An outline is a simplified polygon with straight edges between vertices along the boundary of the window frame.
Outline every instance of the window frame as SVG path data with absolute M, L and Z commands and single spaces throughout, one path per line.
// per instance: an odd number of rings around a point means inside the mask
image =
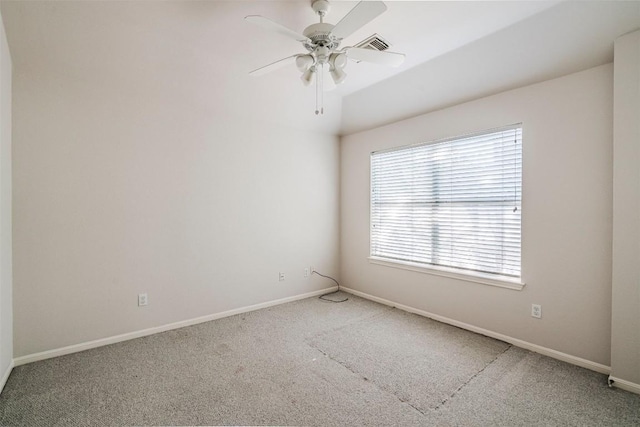
M 486 273 L 454 267 L 441 266 L 432 264 L 399 260 L 372 255 L 372 242 L 373 208 L 372 198 L 373 182 L 372 157 L 376 153 L 381 153 L 446 142 L 484 135 L 511 129 L 520 128 L 522 133 L 522 140 L 524 140 L 524 128 L 523 123 L 515 123 L 515 124 L 468 133 L 452 137 L 443 138 L 429 141 L 385 148 L 369 152 L 369 254 L 368 259 L 371 264 L 411 271 L 476 283 L 520 291 L 525 287 L 522 251 L 524 239 L 523 226 L 524 219 L 523 202 L 524 196 L 523 192 L 524 184 L 524 145 L 521 146 L 522 153 L 521 180 L 521 192 L 520 249 L 520 277 L 502 275 L 495 273 Z

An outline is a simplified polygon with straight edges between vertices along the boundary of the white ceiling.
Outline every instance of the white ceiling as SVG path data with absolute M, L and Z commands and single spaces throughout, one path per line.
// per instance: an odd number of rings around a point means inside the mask
M 555 5 L 559 1 L 469 2 L 447 1 L 387 1 L 387 11 L 343 41 L 340 46 L 353 46 L 376 33 L 392 44 L 389 51 L 405 53 L 406 57 L 404 64 L 397 68 L 370 64 L 351 62 L 347 70 L 349 78 L 336 89 L 339 94 L 347 95 L 396 74 L 513 24 Z M 265 38 L 268 43 L 278 44 L 263 51 L 252 50 L 253 64 L 258 67 L 293 54 L 306 52 L 299 44 L 277 34 L 273 35 L 260 28 L 248 25 L 244 30 L 256 38 Z M 251 5 L 245 9 L 252 14 L 260 14 L 285 25 L 301 33 L 305 27 L 319 21 L 310 8 L 311 0 L 297 0 L 295 6 L 300 11 L 292 15 L 291 10 L 294 5 L 290 2 L 288 8 L 276 11 Z M 356 5 L 357 1 L 334 1 L 324 22 L 335 24 Z
M 16 74 L 40 78 L 62 75 L 83 83 L 102 85 L 136 96 L 161 92 L 169 102 L 184 102 L 201 107 L 208 114 L 231 114 L 261 121 L 336 134 L 353 132 L 515 86 L 565 74 L 612 60 L 613 38 L 640 26 L 640 2 L 589 2 L 567 3 L 534 1 L 490 2 L 387 1 L 388 11 L 345 40 L 343 45 L 352 45 L 376 32 L 392 43 L 391 50 L 408 54 L 405 63 L 397 69 L 362 63 L 349 63 L 345 83 L 325 97 L 325 116 L 313 115 L 315 99 L 313 88 L 303 88 L 296 67 L 288 67 L 258 78 L 246 75 L 250 70 L 304 50 L 298 43 L 245 22 L 244 15 L 260 14 L 299 32 L 318 19 L 310 8 L 310 0 L 270 1 L 2 1 L 2 12 Z M 326 22 L 337 23 L 357 2 L 334 1 Z M 509 57 L 507 73 L 501 57 Z M 428 94 L 428 102 L 416 98 Z M 360 109 L 377 110 L 357 114 Z
M 347 134 L 436 110 L 511 89 L 558 77 L 608 63 L 613 61 L 613 50 L 614 40 L 621 35 L 640 28 L 640 1 L 617 2 L 611 1 L 582 1 L 578 2 L 564 2 L 529 18 L 423 63 L 405 72 L 344 98 L 342 108 L 342 119 L 341 132 Z

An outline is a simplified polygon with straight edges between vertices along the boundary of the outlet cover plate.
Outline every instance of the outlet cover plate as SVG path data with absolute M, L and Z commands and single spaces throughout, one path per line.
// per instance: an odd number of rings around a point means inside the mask
M 138 295 L 138 306 L 144 306 L 148 305 L 148 297 L 146 293 L 142 293 Z
M 541 309 L 541 305 L 537 304 L 532 304 L 531 311 L 531 316 L 535 318 L 541 318 L 542 313 Z

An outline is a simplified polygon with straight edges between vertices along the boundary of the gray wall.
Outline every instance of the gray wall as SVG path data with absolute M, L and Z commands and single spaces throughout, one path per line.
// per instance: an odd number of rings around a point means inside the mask
M 216 97 L 207 104 L 195 103 L 173 91 L 159 91 L 150 86 L 132 86 L 91 73 L 80 80 L 62 72 L 33 68 L 16 70 L 14 82 L 14 325 L 16 357 L 159 326 L 322 289 L 331 285 L 317 276 L 303 278 L 304 268 L 312 265 L 329 275 L 338 274 L 338 191 L 339 145 L 335 136 L 272 125 L 238 115 L 221 113 Z M 138 308 L 136 295 L 148 292 L 149 306 Z M 286 281 L 278 282 L 278 272 L 286 272 Z
M 610 363 L 611 317 L 612 163 L 612 90 L 613 66 L 608 64 L 560 78 L 502 93 L 378 128 L 343 137 L 341 148 L 341 275 L 344 285 L 366 293 L 592 362 L 606 368 Z M 527 287 L 519 291 L 369 263 L 369 160 L 371 151 L 454 136 L 523 122 L 523 159 L 522 276 Z M 531 318 L 531 303 L 542 304 L 542 319 Z
M 0 19 L 0 390 L 2 389 L 12 363 L 13 353 L 13 323 L 12 300 L 12 171 L 11 132 L 12 64 L 1 16 Z
M 613 277 L 611 365 L 612 370 L 611 375 L 617 379 L 629 382 L 640 394 L 640 214 L 640 30 L 617 39 L 615 43 L 614 110 L 613 239 Z

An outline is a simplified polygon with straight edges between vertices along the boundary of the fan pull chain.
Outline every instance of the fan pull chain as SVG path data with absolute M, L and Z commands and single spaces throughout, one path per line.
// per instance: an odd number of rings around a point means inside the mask
M 324 64 L 319 64 L 320 68 L 316 67 L 316 104 L 315 115 L 323 115 L 324 111 L 323 106 L 323 72 Z
M 324 113 L 324 68 L 325 64 L 323 63 L 321 66 L 320 77 L 321 81 L 320 82 L 320 105 L 321 109 L 320 110 L 320 114 L 323 115 Z
M 318 93 L 320 74 L 318 73 L 318 69 L 316 65 L 315 69 L 316 75 L 316 100 L 315 114 L 318 115 L 319 113 L 319 98 Z

